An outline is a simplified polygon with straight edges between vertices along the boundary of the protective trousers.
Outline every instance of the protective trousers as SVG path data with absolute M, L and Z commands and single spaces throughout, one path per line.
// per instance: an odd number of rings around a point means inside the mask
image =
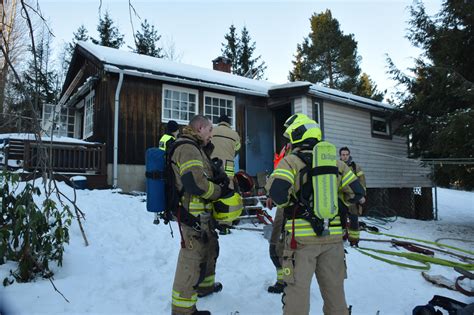
M 283 313 L 286 315 L 302 315 L 309 314 L 310 308 L 310 289 L 313 273 L 317 280 L 324 303 L 323 308 L 323 313 L 327 315 L 348 315 L 348 310 L 345 299 L 344 286 L 343 282 L 346 276 L 346 269 L 343 242 L 327 244 L 298 244 L 297 249 L 292 250 L 289 245 L 289 241 L 287 241 L 283 255 L 283 278 L 287 285 L 284 290 L 283 300 Z
M 219 250 L 217 235 L 214 230 L 207 228 L 206 236 L 187 226 L 182 225 L 183 236 L 185 244 L 185 248 L 181 248 L 178 259 L 174 281 L 172 295 L 172 315 L 191 314 L 196 310 L 196 305 L 198 294 L 202 294 L 213 290 L 215 279 L 215 275 L 216 261 L 218 256 Z

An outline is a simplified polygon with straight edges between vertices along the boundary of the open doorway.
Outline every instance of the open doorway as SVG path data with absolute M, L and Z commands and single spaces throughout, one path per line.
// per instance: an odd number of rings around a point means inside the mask
M 285 129 L 283 125 L 287 118 L 291 116 L 292 112 L 291 103 L 287 104 L 274 109 L 274 119 L 275 141 L 275 152 L 279 152 L 286 144 L 288 142 L 286 138 L 283 137 L 283 132 L 284 134 Z

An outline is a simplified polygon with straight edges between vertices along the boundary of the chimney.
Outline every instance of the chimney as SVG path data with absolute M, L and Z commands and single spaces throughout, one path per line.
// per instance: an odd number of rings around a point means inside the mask
M 217 71 L 228 72 L 226 73 L 231 73 L 231 60 L 228 58 L 221 56 L 220 56 L 213 60 L 212 59 L 213 65 L 213 69 Z

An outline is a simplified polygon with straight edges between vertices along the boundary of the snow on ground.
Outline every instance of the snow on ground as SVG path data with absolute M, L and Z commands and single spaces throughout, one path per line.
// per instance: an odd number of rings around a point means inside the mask
M 170 314 L 171 291 L 179 248 L 179 232 L 175 223 L 172 223 L 175 238 L 171 238 L 169 226 L 152 224 L 153 214 L 147 212 L 143 196 L 124 195 L 112 190 L 77 190 L 79 207 L 86 213 L 85 229 L 90 245 L 86 248 L 76 221 L 71 228 L 71 240 L 66 249 L 62 268 L 55 268 L 54 284 L 71 303 L 66 302 L 53 288 L 48 280 L 40 279 L 33 283 L 16 283 L 7 287 L 0 287 L 0 302 L 7 306 L 12 314 Z M 220 253 L 216 279 L 224 284 L 223 292 L 198 300 L 198 309 L 209 309 L 214 314 L 275 314 L 281 314 L 281 296 L 267 293 L 266 288 L 275 281 L 275 271 L 268 255 L 268 243 L 259 232 L 234 230 L 232 234 L 220 237 Z M 423 279 L 419 271 L 395 266 L 370 258 L 351 248 L 347 248 L 348 278 L 345 283 L 347 301 L 352 307 L 354 314 L 411 314 L 414 306 L 426 304 L 435 294 L 447 296 L 460 301 L 472 303 L 473 299 L 456 292 L 436 287 Z M 474 240 L 474 193 L 442 189 L 438 189 L 439 221 L 421 221 L 399 218 L 392 226 L 388 233 L 430 240 L 445 237 Z M 322 302 L 316 281 L 313 281 L 311 292 L 311 314 L 321 314 Z M 452 280 L 458 273 L 447 267 L 433 265 L 429 274 L 441 274 Z M 444 243 L 472 250 L 474 244 L 444 239 Z M 0 266 L 0 281 L 15 266 L 10 262 Z M 361 246 L 394 250 L 386 243 L 372 243 L 364 242 Z M 61 183 L 61 190 L 72 195 L 72 189 Z M 363 232 L 362 237 L 376 237 Z

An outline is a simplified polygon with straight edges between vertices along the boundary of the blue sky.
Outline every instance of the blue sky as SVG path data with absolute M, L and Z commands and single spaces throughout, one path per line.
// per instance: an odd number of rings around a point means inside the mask
M 394 84 L 386 73 L 386 53 L 390 56 L 399 68 L 404 69 L 412 65 L 412 58 L 417 56 L 421 52 L 412 46 L 405 37 L 409 15 L 407 7 L 412 1 L 374 0 L 360 1 L 356 0 L 308 1 L 243 0 L 233 1 L 195 1 L 132 0 L 132 4 L 142 20 L 146 19 L 156 27 L 163 40 L 174 42 L 176 49 L 182 54 L 181 62 L 208 68 L 212 67 L 211 60 L 221 54 L 221 45 L 231 23 L 240 31 L 244 24 L 248 29 L 252 38 L 257 44 L 256 53 L 261 55 L 267 66 L 266 76 L 270 82 L 286 83 L 296 47 L 310 31 L 309 19 L 314 12 L 319 13 L 329 9 L 340 24 L 344 34 L 353 33 L 358 44 L 358 53 L 362 57 L 361 68 L 371 76 L 380 89 L 392 89 Z M 55 46 L 58 47 L 71 40 L 73 32 L 83 23 L 88 30 L 90 35 L 97 38 L 96 28 L 99 17 L 99 6 L 102 2 L 101 13 L 108 11 L 121 32 L 125 34 L 126 45 L 133 46 L 132 31 L 128 7 L 128 0 L 39 0 L 40 6 L 44 16 L 48 18 L 55 37 Z M 441 1 L 424 0 L 428 14 L 438 13 Z M 133 16 L 135 30 L 139 28 L 140 22 L 139 17 Z M 129 49 L 124 45 L 122 49 Z

